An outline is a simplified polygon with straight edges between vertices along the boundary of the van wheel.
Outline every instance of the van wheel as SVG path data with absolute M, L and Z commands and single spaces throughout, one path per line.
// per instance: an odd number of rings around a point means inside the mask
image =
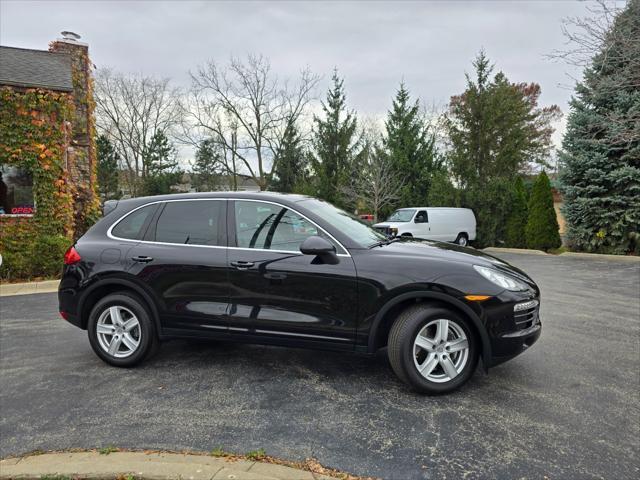
M 142 303 L 136 296 L 122 292 L 109 295 L 96 303 L 91 312 L 87 326 L 89 341 L 94 352 L 105 362 L 118 367 L 130 367 L 135 365 L 156 352 L 159 342 L 154 325 L 147 310 Z
M 479 353 L 476 336 L 465 319 L 452 311 L 444 308 L 420 304 L 406 309 L 398 316 L 391 329 L 388 341 L 388 357 L 393 370 L 399 378 L 420 393 L 437 394 L 446 393 L 454 390 L 466 383 L 476 369 Z
M 468 237 L 466 233 L 459 233 L 455 241 L 455 243 L 461 246 L 468 246 Z

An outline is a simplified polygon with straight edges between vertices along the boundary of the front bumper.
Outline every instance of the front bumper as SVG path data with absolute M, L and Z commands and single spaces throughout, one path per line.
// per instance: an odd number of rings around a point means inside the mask
M 491 348 L 491 354 L 485 365 L 487 368 L 498 365 L 513 358 L 522 353 L 534 344 L 540 338 L 542 327 L 539 313 L 540 299 L 536 292 L 527 296 L 506 292 L 482 304 L 479 314 L 488 334 Z

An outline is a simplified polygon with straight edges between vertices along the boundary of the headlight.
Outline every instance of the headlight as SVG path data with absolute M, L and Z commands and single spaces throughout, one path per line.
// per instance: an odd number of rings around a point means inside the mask
M 520 291 L 527 290 L 528 286 L 524 283 L 511 276 L 498 271 L 494 269 L 476 265 L 474 265 L 474 269 L 481 275 L 491 282 L 505 289 L 512 291 Z

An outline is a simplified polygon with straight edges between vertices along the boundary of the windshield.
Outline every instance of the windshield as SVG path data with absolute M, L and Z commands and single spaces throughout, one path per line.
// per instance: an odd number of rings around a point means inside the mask
M 407 222 L 411 221 L 416 211 L 415 209 L 401 209 L 396 211 L 386 220 L 392 222 Z
M 302 200 L 300 204 L 326 221 L 342 233 L 363 247 L 368 247 L 382 241 L 386 240 L 386 236 L 360 220 L 344 211 L 337 208 L 326 202 L 315 199 Z

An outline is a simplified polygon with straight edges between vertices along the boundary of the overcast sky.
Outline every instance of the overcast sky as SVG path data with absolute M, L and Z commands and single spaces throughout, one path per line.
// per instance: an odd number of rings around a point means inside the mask
M 261 53 L 271 58 L 273 69 L 281 76 L 293 76 L 305 65 L 324 77 L 319 94 L 324 94 L 333 67 L 344 77 L 349 105 L 365 115 L 380 115 L 387 111 L 398 84 L 403 78 L 412 93 L 426 103 L 444 107 L 451 95 L 461 92 L 465 85 L 464 73 L 471 70 L 471 61 L 483 46 L 491 60 L 514 82 L 538 82 L 542 87 L 542 105 L 557 104 L 566 113 L 571 92 L 567 73 L 575 74 L 566 65 L 552 62 L 544 56 L 564 44 L 560 23 L 564 17 L 586 15 L 586 3 L 576 1 L 505 1 L 321 2 L 121 1 L 32 1 L 0 0 L 0 44 L 10 46 L 43 49 L 64 30 L 76 31 L 89 44 L 92 60 L 98 68 L 108 66 L 127 72 L 138 72 L 169 77 L 180 85 L 188 85 L 188 71 L 209 58 L 224 62 L 231 54 Z

